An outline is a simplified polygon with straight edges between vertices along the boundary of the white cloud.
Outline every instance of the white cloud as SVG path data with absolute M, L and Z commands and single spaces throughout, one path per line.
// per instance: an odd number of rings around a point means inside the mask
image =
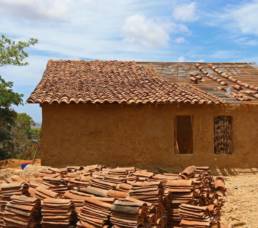
M 0 9 L 2 13 L 11 14 L 27 19 L 34 19 L 38 20 L 47 19 L 62 20 L 66 20 L 67 18 L 67 14 L 71 4 L 72 0 L 18 0 L 0 0 L 1 9 L 0 7 Z
M 184 41 L 186 41 L 184 37 L 177 37 L 175 40 L 176 45 L 177 44 L 182 44 L 186 42 Z
M 135 44 L 139 44 L 146 47 L 161 47 L 166 46 L 169 40 L 169 26 L 165 23 L 159 22 L 141 15 L 132 15 L 127 18 L 123 27 L 123 31 L 125 39 L 129 42 Z
M 225 19 L 229 21 L 230 24 L 234 26 L 234 27 L 244 34 L 251 34 L 258 35 L 258 21 L 257 17 L 258 13 L 258 1 L 256 0 L 241 5 L 237 7 L 233 7 L 227 10 L 224 16 Z
M 173 10 L 172 13 L 173 16 L 175 20 L 183 22 L 191 22 L 196 20 L 197 18 L 196 12 L 197 10 L 196 3 L 194 2 L 190 2 L 192 3 L 177 5 L 175 5 Z

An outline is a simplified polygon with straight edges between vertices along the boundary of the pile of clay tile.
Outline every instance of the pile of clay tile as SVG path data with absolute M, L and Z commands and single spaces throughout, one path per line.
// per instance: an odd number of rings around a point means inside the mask
M 223 204 L 226 190 L 224 181 L 222 177 L 213 178 L 210 174 L 209 167 L 203 167 L 189 166 L 180 174 L 183 178 L 187 179 L 191 179 L 193 182 L 193 199 L 188 203 L 180 205 L 179 213 L 181 218 L 180 225 L 183 227 L 209 227 L 213 225 L 218 223 L 220 216 L 220 211 Z
M 4 213 L 4 227 L 22 228 L 23 227 L 32 227 L 30 228 L 38 227 L 40 222 L 40 200 L 36 198 L 24 196 L 25 195 L 15 195 L 11 196 L 11 201 L 9 201 L 6 205 L 6 207 Z
M 165 210 L 163 206 L 162 198 L 163 194 L 163 188 L 160 181 L 149 180 L 149 181 L 146 180 L 142 181 L 138 181 L 128 182 L 132 186 L 129 192 L 129 197 L 134 198 L 148 203 L 149 208 L 147 217 L 151 225 L 160 225 L 166 223 L 166 219 L 163 215 L 165 214 Z
M 176 224 L 180 222 L 181 218 L 179 212 L 179 208 L 180 204 L 185 203 L 187 203 L 191 201 L 193 197 L 192 190 L 193 186 L 192 185 L 192 180 L 176 179 L 174 180 L 168 180 L 165 184 L 165 194 L 167 197 L 167 201 L 168 205 L 169 203 L 171 204 L 167 206 L 168 210 L 168 220 L 169 224 Z
M 215 178 L 211 175 L 208 167 L 189 166 L 180 173 L 155 173 L 133 167 L 124 167 L 110 168 L 99 165 L 93 165 L 84 167 L 72 166 L 61 169 L 45 167 L 28 178 L 15 176 L 0 181 L 0 227 L 15 227 L 13 221 L 15 217 L 21 226 L 17 227 L 35 227 L 39 224 L 43 227 L 76 227 L 80 228 L 103 227 L 155 227 L 159 228 L 172 227 L 209 227 L 219 224 L 221 210 L 226 190 L 224 180 L 219 177 Z M 34 216 L 32 210 L 41 212 Z M 26 226 L 27 221 L 36 226 Z M 21 195 L 30 196 L 17 200 L 17 197 L 26 197 Z M 23 213 L 27 215 L 19 219 Z M 16 201 L 19 201 L 16 206 L 13 206 Z M 31 199 L 39 199 L 34 201 Z
M 78 220 L 77 226 L 78 228 L 85 227 L 98 227 L 111 226 L 110 219 L 111 210 L 112 202 L 106 202 L 100 198 L 92 197 L 88 197 L 85 201 L 84 205 L 80 212 L 78 216 L 79 222 Z
M 43 185 L 42 186 L 38 186 L 35 190 L 35 194 L 34 196 L 42 200 L 44 199 L 51 198 L 57 198 L 59 194 L 58 193 L 53 191 L 49 189 Z
M 5 223 L 4 219 L 5 215 L 4 214 L 6 206 L 6 204 L 10 201 L 12 196 L 15 195 L 19 196 L 20 195 L 25 194 L 23 195 L 28 195 L 28 185 L 23 182 L 14 182 L 10 183 L 10 179 L 9 179 L 5 181 L 7 182 L 2 183 L 0 187 L 0 227 L 4 227 Z
M 197 206 L 189 204 L 181 204 L 179 210 L 181 218 L 180 225 L 184 227 L 190 227 L 188 226 L 195 227 L 210 227 L 211 223 L 210 224 L 209 207 L 207 206 Z
M 42 223 L 42 228 L 66 228 L 72 223 L 73 217 L 73 206 L 70 200 L 66 199 L 59 199 L 47 198 L 42 201 L 42 207 L 41 211 L 42 215 L 42 220 L 41 225 Z
M 148 211 L 147 204 L 142 201 L 135 200 L 131 199 L 119 199 L 114 202 L 111 208 L 112 213 L 111 216 L 111 222 L 114 227 L 148 227 L 150 224 L 147 219 L 147 215 Z
M 60 177 L 49 177 L 45 176 L 47 177 L 43 177 L 43 184 L 47 186 L 48 186 L 48 188 L 58 193 L 64 193 L 67 189 L 68 191 L 68 187 L 64 179 Z

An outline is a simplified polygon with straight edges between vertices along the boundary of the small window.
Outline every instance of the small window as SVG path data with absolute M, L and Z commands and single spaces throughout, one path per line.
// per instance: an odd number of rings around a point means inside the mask
M 175 130 L 175 145 L 176 153 L 183 154 L 189 154 L 193 153 L 193 137 L 192 120 L 192 116 L 178 116 L 176 117 Z
M 216 116 L 214 120 L 214 153 L 217 154 L 232 154 L 232 117 L 230 116 Z

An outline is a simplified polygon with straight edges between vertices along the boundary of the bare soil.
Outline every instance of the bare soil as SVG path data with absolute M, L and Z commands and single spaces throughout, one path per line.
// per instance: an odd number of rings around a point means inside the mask
M 250 170 L 245 170 L 239 171 L 237 175 L 231 176 L 226 176 L 225 178 L 227 190 L 226 202 L 222 210 L 222 216 L 221 221 L 230 228 L 258 228 L 258 169 L 252 169 Z
M 37 159 L 33 161 L 32 160 L 28 160 L 12 159 L 9 159 L 5 160 L 0 160 L 0 168 L 20 168 L 20 166 L 22 163 L 26 163 L 30 162 L 39 165 L 41 163 L 40 159 Z

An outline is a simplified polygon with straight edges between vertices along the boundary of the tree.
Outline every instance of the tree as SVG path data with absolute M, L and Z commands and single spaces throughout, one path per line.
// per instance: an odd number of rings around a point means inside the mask
M 10 152 L 12 147 L 11 142 L 12 142 L 11 137 L 11 130 L 15 123 L 16 117 L 16 113 L 13 109 L 13 106 L 16 105 L 22 104 L 22 94 L 17 93 L 12 90 L 13 84 L 14 83 L 6 81 L 0 76 L 0 159 L 6 158 L 10 156 Z M 29 64 L 25 60 L 28 56 L 27 52 L 24 50 L 28 47 L 37 43 L 37 40 L 33 38 L 27 41 L 14 41 L 3 35 L 0 38 L 0 66 L 9 65 L 16 65 L 20 66 Z
M 27 48 L 31 46 L 31 45 L 35 45 L 37 43 L 37 39 L 32 38 L 27 41 L 13 41 L 7 37 L 3 35 L 2 35 L 0 39 L 0 66 L 12 64 L 10 65 L 26 65 L 29 63 L 24 60 L 28 57 L 27 51 L 26 53 L 25 48 Z
M 34 127 L 35 123 L 29 115 L 25 113 L 18 113 L 16 117 L 14 126 L 12 128 L 11 132 L 12 144 L 12 156 L 14 156 L 20 158 L 32 158 L 34 151 L 36 145 L 37 145 L 39 138 L 40 131 L 39 129 Z

